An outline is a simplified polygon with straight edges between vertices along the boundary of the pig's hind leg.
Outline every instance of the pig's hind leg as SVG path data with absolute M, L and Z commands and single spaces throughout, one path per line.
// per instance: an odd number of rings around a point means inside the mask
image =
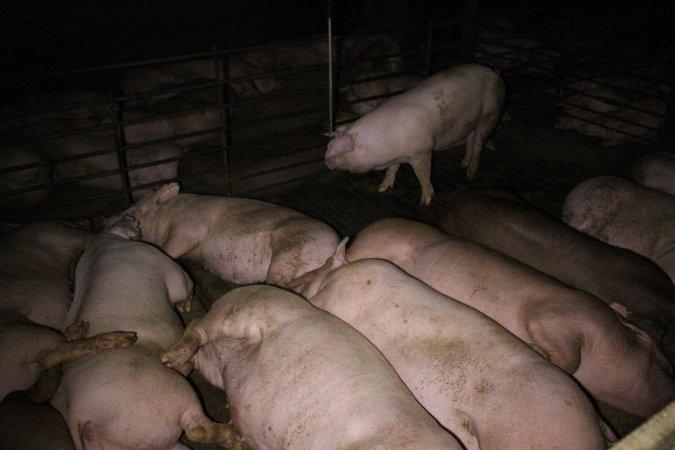
M 466 180 L 473 180 L 477 172 L 480 162 L 481 155 L 485 146 L 494 147 L 488 144 L 488 140 L 492 132 L 496 126 L 499 120 L 499 115 L 496 115 L 483 118 L 472 132 L 467 136 L 465 144 L 466 151 L 459 167 L 466 169 Z
M 421 186 L 421 198 L 420 205 L 427 206 L 431 203 L 434 193 L 434 189 L 430 181 L 431 171 L 431 153 L 429 153 L 419 156 L 411 160 L 410 163 Z

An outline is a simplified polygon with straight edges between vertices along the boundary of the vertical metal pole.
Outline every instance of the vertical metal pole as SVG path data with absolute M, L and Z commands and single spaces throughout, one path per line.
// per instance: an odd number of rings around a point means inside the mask
M 567 27 L 564 39 L 564 48 L 561 61 L 557 71 L 559 75 L 556 90 L 555 100 L 558 101 L 566 87 L 565 81 L 569 67 L 569 55 L 571 43 L 571 39 L 575 23 L 577 11 L 577 2 L 570 2 L 568 10 L 568 20 Z
M 461 60 L 466 61 L 473 60 L 475 57 L 475 52 L 478 36 L 478 20 L 479 0 L 464 0 L 463 16 L 462 21 L 460 57 Z
M 428 77 L 431 73 L 431 68 L 433 53 L 433 32 L 434 24 L 433 19 L 430 19 L 428 27 L 427 39 L 426 58 L 426 66 L 425 73 Z
M 335 127 L 334 110 L 334 83 L 333 60 L 333 47 L 332 24 L 332 2 L 329 0 L 327 12 L 327 23 L 328 45 L 328 71 L 329 93 L 328 105 L 329 109 L 329 135 L 331 138 L 334 134 Z
M 126 158 L 126 155 L 122 147 L 123 147 L 122 125 L 119 120 L 118 113 L 115 102 L 113 100 L 112 93 L 108 93 L 108 99 L 109 109 L 111 117 L 111 123 L 117 157 L 118 167 L 122 186 L 126 193 L 125 199 L 127 208 L 132 202 L 132 194 L 129 179 L 129 175 Z
M 660 140 L 659 144 L 662 150 L 666 151 L 675 152 L 675 76 L 671 75 L 670 92 L 668 97 L 666 109 L 661 127 Z M 673 70 L 671 70 L 671 74 L 674 74 Z
M 221 135 L 221 142 L 223 158 L 225 181 L 225 191 L 227 195 L 231 195 L 231 180 L 229 162 L 230 159 L 229 150 L 231 142 L 231 132 L 229 126 L 230 121 L 229 112 L 229 92 L 226 85 L 226 79 L 225 72 L 227 64 L 224 60 L 227 56 L 220 57 L 217 46 L 213 46 L 213 59 L 217 85 L 217 100 L 220 107 L 221 121 L 222 126 Z

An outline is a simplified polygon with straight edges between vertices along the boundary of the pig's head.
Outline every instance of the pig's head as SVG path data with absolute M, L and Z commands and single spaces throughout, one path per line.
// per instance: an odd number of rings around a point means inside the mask
M 288 284 L 289 288 L 308 299 L 316 294 L 321 288 L 323 282 L 332 271 L 342 266 L 348 262 L 345 255 L 346 251 L 346 245 L 349 238 L 344 238 L 338 245 L 333 256 L 327 259 L 323 266 L 302 275 L 291 280 Z
M 332 170 L 341 168 L 337 158 L 354 150 L 355 143 L 354 138 L 350 135 L 345 133 L 345 128 L 338 128 L 336 131 L 335 136 L 328 144 L 328 148 L 325 157 L 325 162 L 327 167 Z
M 180 187 L 177 183 L 170 183 L 160 187 L 153 192 L 147 195 L 137 202 L 121 213 L 104 219 L 104 228 L 108 229 L 120 220 L 126 216 L 130 216 L 134 218 L 142 225 L 146 216 L 155 211 L 160 207 L 176 197 L 179 193 Z

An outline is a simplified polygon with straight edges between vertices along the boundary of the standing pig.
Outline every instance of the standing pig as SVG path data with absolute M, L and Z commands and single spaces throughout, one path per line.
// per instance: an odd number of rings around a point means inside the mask
M 587 291 L 613 306 L 626 310 L 627 318 L 645 330 L 658 342 L 675 318 L 675 289 L 670 279 L 657 265 L 647 259 L 632 252 L 609 245 L 580 232 L 558 220 L 531 206 L 509 191 L 492 188 L 474 188 L 457 193 L 446 205 L 446 212 L 439 221 L 440 228 L 448 233 L 466 238 L 501 252 L 556 278 L 569 285 Z
M 496 71 L 478 64 L 465 64 L 452 67 L 430 77 L 410 90 L 391 98 L 374 110 L 352 123 L 337 128 L 335 136 L 328 144 L 325 161 L 329 169 L 342 169 L 358 173 L 386 169 L 386 174 L 377 191 L 382 192 L 392 187 L 400 164 L 410 163 L 422 188 L 421 205 L 430 205 L 434 192 L 430 180 L 432 152 L 466 142 L 466 150 L 461 166 L 466 169 L 467 179 L 472 180 L 476 175 L 482 151 L 499 120 L 504 103 L 505 89 L 503 82 Z
M 137 231 L 127 216 L 107 231 L 100 233 L 87 248 L 77 265 L 75 298 L 65 323 L 71 323 L 74 319 L 87 321 L 93 334 L 121 328 L 135 330 L 138 337 L 137 344 L 126 349 L 117 349 L 66 364 L 61 384 L 52 402 L 65 418 L 77 448 L 150 448 L 154 449 L 185 448 L 177 442 L 183 430 L 189 439 L 200 442 L 229 442 L 232 431 L 225 425 L 213 422 L 205 416 L 198 398 L 187 380 L 161 363 L 158 355 L 181 337 L 183 326 L 173 307 L 179 303 L 187 309 L 192 293 L 192 282 L 179 265 L 155 247 L 145 243 L 129 240 Z
M 226 391 L 234 420 L 248 444 L 257 449 L 345 449 L 349 448 L 444 449 L 461 449 L 459 443 L 436 423 L 432 417 L 422 408 L 391 367 L 374 346 L 347 324 L 312 306 L 297 295 L 272 286 L 255 285 L 238 288 L 225 294 L 216 301 L 205 316 L 190 323 L 182 336 L 161 358 L 167 365 L 180 369 L 191 360 L 212 384 Z
M 563 221 L 580 231 L 615 246 L 627 249 L 644 256 L 658 264 L 670 277 L 675 283 L 675 197 L 622 178 L 611 176 L 598 176 L 582 182 L 569 192 L 563 206 Z
M 635 164 L 632 169 L 631 175 L 633 180 L 642 185 L 675 196 L 675 153 L 663 152 L 654 152 L 646 155 L 639 159 Z
M 371 258 L 380 258 L 388 260 L 440 292 L 484 313 L 521 339 L 543 356 L 576 378 L 596 399 L 641 417 L 649 417 L 675 398 L 675 382 L 669 362 L 646 333 L 625 320 L 598 298 L 584 291 L 572 288 L 514 259 L 466 239 L 450 236 L 431 226 L 408 219 L 384 219 L 373 223 L 361 230 L 345 255 L 349 261 Z
M 524 448 L 605 449 L 604 425 L 595 412 L 589 400 L 572 379 L 487 316 L 437 291 L 388 262 L 380 259 L 369 259 L 348 263 L 344 257 L 344 240 L 330 259 L 301 290 L 312 304 L 337 316 L 357 329 L 382 352 L 421 404 L 445 427 L 456 435 L 467 449 L 520 449 Z
M 339 241 L 338 235 L 329 225 L 285 207 L 256 199 L 188 194 L 179 194 L 179 184 L 173 183 L 163 186 L 122 213 L 136 218 L 140 224 L 141 239 L 158 245 L 172 258 L 185 257 L 199 262 L 222 279 L 237 284 L 264 282 L 283 286 L 293 278 L 321 266 L 333 253 Z M 117 221 L 117 216 L 109 219 L 107 223 Z

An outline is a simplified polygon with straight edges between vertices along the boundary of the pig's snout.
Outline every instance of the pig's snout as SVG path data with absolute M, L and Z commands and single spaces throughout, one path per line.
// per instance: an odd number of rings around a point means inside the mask
M 336 137 L 329 142 L 327 151 L 325 155 L 325 162 L 327 167 L 332 170 L 337 168 L 337 163 L 336 158 L 349 152 L 354 149 L 354 140 L 352 136 L 343 134 Z

